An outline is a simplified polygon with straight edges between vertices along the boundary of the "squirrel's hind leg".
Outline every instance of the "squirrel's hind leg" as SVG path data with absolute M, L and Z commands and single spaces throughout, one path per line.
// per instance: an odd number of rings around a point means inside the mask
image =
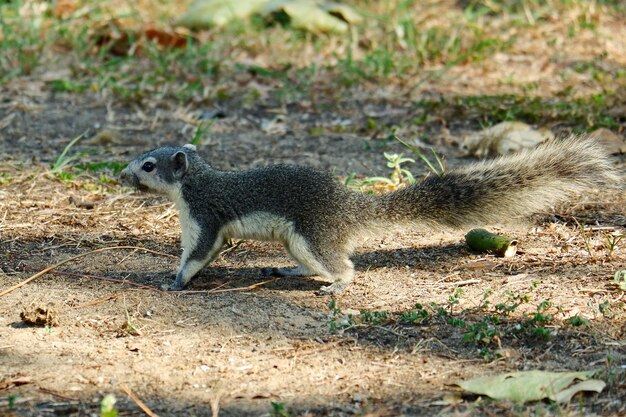
M 340 248 L 331 248 L 313 244 L 300 237 L 296 238 L 292 238 L 285 246 L 288 252 L 301 266 L 290 271 L 287 276 L 305 276 L 318 275 L 333 281 L 333 285 L 321 287 L 322 291 L 327 293 L 338 294 L 342 293 L 348 285 L 352 282 L 354 273 L 354 267 L 348 256 L 348 251 Z
M 350 264 L 350 268 L 346 268 L 339 272 L 333 275 L 334 282 L 330 285 L 321 287 L 320 291 L 325 293 L 337 295 L 341 294 L 353 280 L 354 276 L 354 271 L 351 260 L 345 260 Z
M 299 266 L 295 268 L 263 268 L 262 271 L 263 275 L 269 276 L 280 277 L 308 277 L 318 275 L 307 268 L 303 266 Z

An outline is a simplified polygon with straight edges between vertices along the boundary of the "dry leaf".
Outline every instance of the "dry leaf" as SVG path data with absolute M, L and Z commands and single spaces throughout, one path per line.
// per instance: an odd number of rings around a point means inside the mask
M 247 1 L 233 0 L 196 0 L 175 24 L 191 29 L 206 29 L 222 26 L 236 19 L 244 19 L 256 13 L 272 18 L 277 14 L 283 14 L 287 16 L 293 27 L 316 33 L 324 33 L 329 32 L 342 33 L 347 31 L 350 24 L 360 23 L 363 19 L 355 10 L 346 5 L 333 2 L 327 2 L 315 0 L 251 0 Z
M 551 398 L 559 403 L 566 403 L 570 401 L 573 396 L 579 392 L 588 391 L 593 391 L 599 393 L 603 390 L 606 385 L 605 381 L 594 379 L 582 381 L 556 394 L 555 398 Z
M 344 21 L 335 17 L 322 8 L 318 3 L 312 0 L 271 0 L 262 9 L 262 14 L 270 14 L 283 11 L 291 20 L 291 25 L 296 28 L 306 30 L 314 33 L 327 32 L 332 32 L 341 33 L 346 32 L 348 28 L 348 24 Z
M 554 134 L 548 128 L 535 129 L 526 123 L 513 121 L 500 123 L 468 136 L 464 138 L 462 149 L 466 155 L 481 157 L 504 155 L 520 151 L 521 149 L 532 148 L 545 141 L 554 138 Z
M 606 147 L 607 151 L 612 154 L 622 154 L 626 153 L 626 144 L 623 137 L 614 133 L 610 130 L 606 128 L 599 128 L 589 134 L 589 137 L 594 139 L 601 144 Z
M 176 24 L 191 29 L 207 29 L 222 26 L 234 20 L 246 18 L 254 13 L 258 12 L 263 4 L 267 3 L 267 0 L 250 0 L 246 1 L 236 0 L 196 0 L 180 18 L 176 22 Z
M 457 383 L 461 388 L 472 393 L 485 395 L 498 400 L 509 400 L 517 402 L 535 401 L 547 398 L 556 401 L 566 402 L 577 392 L 589 390 L 599 392 L 604 388 L 604 382 L 599 380 L 587 380 L 593 375 L 595 371 L 569 372 L 553 372 L 534 370 L 509 373 L 476 378 Z M 597 381 L 589 384 L 573 384 L 575 380 L 590 381 Z

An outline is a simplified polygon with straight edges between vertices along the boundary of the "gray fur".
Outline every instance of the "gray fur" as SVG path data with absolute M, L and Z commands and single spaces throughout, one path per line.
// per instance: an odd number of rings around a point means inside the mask
M 348 256 L 364 234 L 379 233 L 394 225 L 410 224 L 456 228 L 493 222 L 505 221 L 544 209 L 551 204 L 585 188 L 616 180 L 604 152 L 589 140 L 573 137 L 561 142 L 551 142 L 533 150 L 487 162 L 482 162 L 438 176 L 432 176 L 417 184 L 380 196 L 372 196 L 352 191 L 339 183 L 329 174 L 304 167 L 281 165 L 239 172 L 224 172 L 213 169 L 199 156 L 192 145 L 158 148 L 135 159 L 122 173 L 123 179 L 134 187 L 167 195 L 180 209 L 184 252 L 173 289 L 182 289 L 201 268 L 217 256 L 225 240 L 231 238 L 248 238 L 280 241 L 301 266 L 296 269 L 275 271 L 283 275 L 320 275 L 334 282 L 324 290 L 338 294 L 352 281 L 353 267 Z M 146 172 L 141 168 L 147 160 L 155 165 L 153 172 Z

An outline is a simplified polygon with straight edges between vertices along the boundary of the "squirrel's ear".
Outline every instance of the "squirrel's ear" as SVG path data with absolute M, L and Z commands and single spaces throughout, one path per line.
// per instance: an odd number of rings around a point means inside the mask
M 187 155 L 182 151 L 178 151 L 171 157 L 173 164 L 173 174 L 175 178 L 179 179 L 183 177 L 186 172 L 188 168 L 188 162 Z
M 194 151 L 197 151 L 197 149 L 195 145 L 191 144 L 187 144 L 183 145 L 183 148 L 196 152 Z

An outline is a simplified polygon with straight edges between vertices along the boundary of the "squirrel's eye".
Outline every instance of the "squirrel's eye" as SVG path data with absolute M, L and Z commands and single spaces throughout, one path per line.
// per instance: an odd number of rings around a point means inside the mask
M 143 170 L 147 172 L 150 172 L 154 170 L 155 166 L 156 165 L 152 162 L 145 162 L 142 167 L 142 171 Z

